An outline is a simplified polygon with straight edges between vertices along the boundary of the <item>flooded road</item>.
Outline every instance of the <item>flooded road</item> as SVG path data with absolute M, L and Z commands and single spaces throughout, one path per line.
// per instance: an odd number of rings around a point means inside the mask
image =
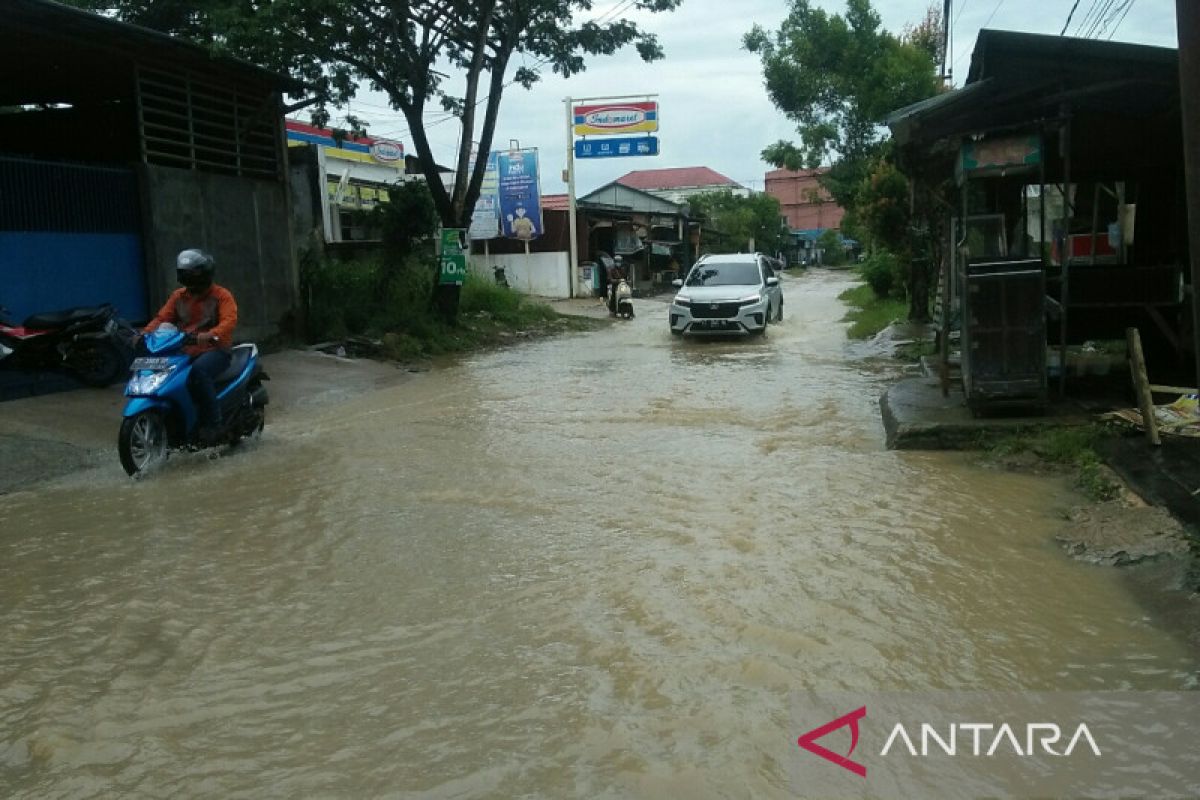
M 886 452 L 877 404 L 883 378 L 846 356 L 840 276 L 819 273 L 785 281 L 786 320 L 759 341 L 690 342 L 669 336 L 662 303 L 640 300 L 635 321 L 475 356 L 344 403 L 296 410 L 269 421 L 264 441 L 221 459 L 180 458 L 146 482 L 126 481 L 117 463 L 0 499 L 0 797 L 790 797 L 796 734 L 788 693 L 798 689 L 1196 689 L 1198 654 L 1134 599 L 1118 571 L 1069 561 L 1051 540 L 1065 508 L 1080 501 L 1060 481 L 981 469 L 959 455 Z

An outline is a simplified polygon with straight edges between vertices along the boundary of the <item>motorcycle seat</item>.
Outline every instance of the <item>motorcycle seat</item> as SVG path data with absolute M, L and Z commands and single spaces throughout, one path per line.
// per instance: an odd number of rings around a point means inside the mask
M 249 344 L 234 346 L 231 352 L 231 359 L 229 367 L 218 376 L 215 382 L 218 388 L 223 387 L 234 380 L 242 373 L 250 359 L 253 352 L 254 346 Z
M 76 307 L 59 311 L 35 314 L 26 318 L 23 324 L 25 328 L 44 329 L 52 329 L 65 327 L 92 319 L 97 319 L 107 316 L 111 310 L 111 306 L 106 305 L 95 307 Z

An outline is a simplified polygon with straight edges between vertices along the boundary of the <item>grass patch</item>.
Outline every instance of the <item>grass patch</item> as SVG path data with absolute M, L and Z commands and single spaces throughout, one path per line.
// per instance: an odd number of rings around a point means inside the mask
M 1091 499 L 1101 501 L 1114 499 L 1120 487 L 1109 478 L 1097 451 L 1098 442 L 1111 434 L 1101 425 L 1076 425 L 1043 428 L 984 438 L 980 444 L 989 460 L 1003 463 L 1021 456 L 1032 456 L 1041 462 L 1074 474 L 1076 487 Z
M 855 339 L 865 339 L 875 335 L 897 319 L 905 319 L 908 309 L 907 302 L 901 299 L 877 297 L 870 285 L 865 283 L 840 293 L 839 298 L 850 307 L 843 321 L 851 322 L 847 332 L 848 337 Z
M 457 324 L 448 325 L 434 311 L 431 300 L 435 274 L 431 266 L 414 257 L 397 266 L 377 261 L 346 262 L 323 260 L 308 262 L 303 269 L 303 289 L 306 300 L 307 338 L 310 343 L 360 337 L 382 342 L 381 354 L 402 361 L 493 346 L 508 341 L 568 330 L 595 328 L 597 321 L 559 314 L 546 304 L 469 273 L 460 293 Z

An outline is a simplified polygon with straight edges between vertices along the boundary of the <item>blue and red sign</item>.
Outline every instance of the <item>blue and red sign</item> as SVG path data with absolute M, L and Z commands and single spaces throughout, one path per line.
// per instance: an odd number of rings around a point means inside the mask
M 610 135 L 658 131 L 658 101 L 645 101 L 643 102 L 613 103 L 609 104 L 576 106 L 573 110 L 574 135 Z
M 404 149 L 402 143 L 390 140 L 367 137 L 357 137 L 348 135 L 338 140 L 331 130 L 316 127 L 293 120 L 289 119 L 284 121 L 288 141 L 316 144 L 330 149 L 337 155 L 361 161 L 374 161 L 386 164 L 398 163 L 402 167 L 404 158 Z

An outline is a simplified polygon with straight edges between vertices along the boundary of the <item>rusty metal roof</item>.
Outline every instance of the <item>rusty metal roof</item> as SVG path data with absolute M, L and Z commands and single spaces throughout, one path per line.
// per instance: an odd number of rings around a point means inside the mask
M 289 77 L 231 57 L 214 55 L 204 46 L 149 29 L 50 0 L 5 0 L 0 28 L 0 105 L 58 101 L 71 94 L 95 92 L 94 82 L 117 78 L 117 65 L 158 61 L 286 91 L 303 91 L 303 85 Z
M 1141 117 L 1170 112 L 1178 103 L 1178 58 L 1174 49 L 1104 41 L 984 29 L 977 39 L 968 80 L 962 87 L 894 111 L 885 120 L 898 144 L 930 142 L 941 138 L 994 130 L 1022 123 L 1054 119 L 1066 110 L 1130 117 Z

